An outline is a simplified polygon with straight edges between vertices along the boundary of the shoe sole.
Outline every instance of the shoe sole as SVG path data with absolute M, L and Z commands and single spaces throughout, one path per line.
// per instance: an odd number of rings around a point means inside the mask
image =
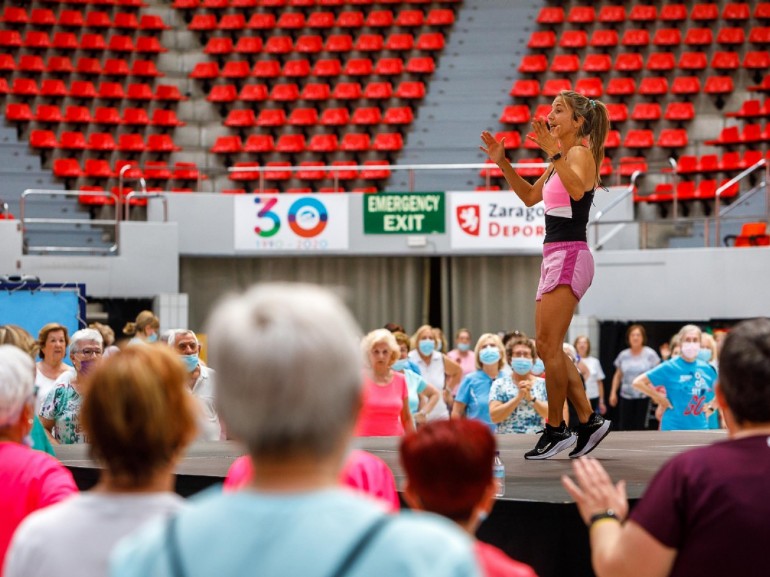
M 549 451 L 539 455 L 529 455 L 525 454 L 525 459 L 530 460 L 544 460 L 550 458 L 574 445 L 577 441 L 576 435 L 570 435 L 570 439 L 565 439 L 556 444 Z
M 585 455 L 589 453 L 597 447 L 605 437 L 609 434 L 611 426 L 611 421 L 605 420 L 601 427 L 592 434 L 583 450 L 578 453 L 568 455 L 571 458 L 577 458 Z

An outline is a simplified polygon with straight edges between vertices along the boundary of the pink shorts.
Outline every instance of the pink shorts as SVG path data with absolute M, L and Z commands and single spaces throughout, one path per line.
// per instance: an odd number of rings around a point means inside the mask
M 543 294 L 553 291 L 557 286 L 568 285 L 577 299 L 580 300 L 592 283 L 594 272 L 594 263 L 592 255 L 586 242 L 569 241 L 544 244 L 543 259 L 541 266 L 541 274 L 536 296 L 536 301 L 540 301 Z

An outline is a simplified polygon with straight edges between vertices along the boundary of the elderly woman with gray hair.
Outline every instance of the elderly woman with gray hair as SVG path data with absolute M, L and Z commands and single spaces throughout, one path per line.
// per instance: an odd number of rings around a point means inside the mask
M 52 435 L 52 439 L 55 444 L 71 444 L 88 442 L 80 421 L 80 409 L 86 392 L 82 385 L 83 377 L 101 360 L 103 351 L 103 339 L 98 330 L 86 328 L 75 332 L 70 339 L 70 355 L 75 371 L 62 374 L 43 401 L 39 414 L 40 421 L 47 433 Z
M 54 458 L 40 451 L 35 451 L 28 446 L 35 408 L 34 380 L 35 376 L 35 365 L 31 357 L 13 345 L 0 345 L 0 512 L 0 567 L 3 566 L 7 549 L 14 531 L 23 519 L 34 511 L 57 502 L 78 491 L 71 473 Z
M 248 489 L 232 493 L 212 492 L 198 499 L 168 523 L 158 522 L 123 541 L 113 555 L 111 574 L 116 577 L 183 575 L 187 577 L 218 575 L 280 575 L 370 577 L 455 577 L 478 574 L 469 539 L 447 521 L 424 514 L 389 515 L 375 501 L 338 486 L 339 473 L 349 448 L 362 400 L 360 334 L 352 315 L 334 295 L 318 286 L 281 284 L 257 286 L 243 295 L 229 298 L 213 310 L 208 330 L 209 358 L 219 372 L 218 407 L 229 433 L 245 443 L 254 465 L 254 476 Z
M 364 401 L 356 428 L 356 436 L 400 436 L 415 429 L 409 405 L 407 381 L 404 375 L 392 369 L 392 365 L 400 358 L 400 348 L 394 335 L 386 329 L 378 329 L 367 334 L 362 341 L 362 348 L 365 369 L 363 374 L 364 392 Z

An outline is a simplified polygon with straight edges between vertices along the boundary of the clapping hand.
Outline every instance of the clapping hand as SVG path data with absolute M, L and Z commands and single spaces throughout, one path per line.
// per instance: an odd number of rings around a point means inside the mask
M 557 139 L 551 133 L 545 119 L 541 118 L 537 118 L 532 121 L 532 126 L 534 130 L 534 136 L 528 133 L 527 138 L 537 144 L 550 158 L 558 152 L 559 152 L 559 144 Z M 553 132 L 558 133 L 560 127 L 556 127 Z
M 589 457 L 583 457 L 572 462 L 576 481 L 566 475 L 562 475 L 562 483 L 565 489 L 576 502 L 580 514 L 587 525 L 593 515 L 612 509 L 621 521 L 625 519 L 628 513 L 628 505 L 625 481 L 621 481 L 614 485 L 608 474 L 597 460 Z
M 492 134 L 487 131 L 482 131 L 481 138 L 485 146 L 479 146 L 480 150 L 487 154 L 492 161 L 499 165 L 505 160 L 505 150 L 504 146 L 505 140 L 505 136 L 499 141 L 496 140 Z

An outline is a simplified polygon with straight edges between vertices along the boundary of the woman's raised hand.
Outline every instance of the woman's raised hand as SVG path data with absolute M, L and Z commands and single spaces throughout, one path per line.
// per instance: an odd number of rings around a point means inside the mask
M 499 141 L 496 140 L 492 134 L 487 131 L 483 131 L 481 134 L 481 139 L 485 146 L 479 146 L 480 150 L 487 154 L 492 161 L 499 165 L 505 158 L 505 147 L 504 149 L 505 136 Z
M 532 125 L 534 132 L 534 136 L 527 134 L 527 138 L 535 143 L 550 157 L 559 152 L 559 144 L 557 140 L 550 132 L 546 121 L 542 118 L 536 118 L 532 121 Z

